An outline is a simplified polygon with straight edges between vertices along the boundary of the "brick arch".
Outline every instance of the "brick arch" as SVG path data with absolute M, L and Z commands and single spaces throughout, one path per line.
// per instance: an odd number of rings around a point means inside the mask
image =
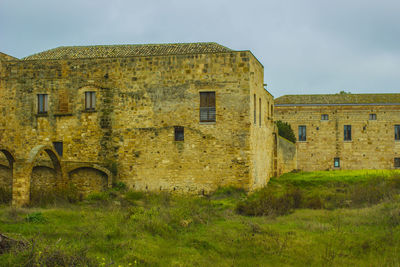
M 7 201 L 7 198 L 10 202 L 12 198 L 13 180 L 13 166 L 15 161 L 15 157 L 12 155 L 15 153 L 10 152 L 11 150 L 5 147 L 1 146 L 0 147 L 0 152 L 4 154 L 9 164 L 8 168 L 2 166 L 0 170 L 0 185 L 2 189 L 2 190 L 6 190 L 3 193 L 3 201 Z
M 111 186 L 112 177 L 112 173 L 107 169 L 96 164 L 79 164 L 72 168 L 68 172 L 68 182 L 76 188 L 77 192 L 80 196 L 84 196 L 91 193 L 100 192 L 105 190 Z
M 44 145 L 38 145 L 31 150 L 29 154 L 27 163 L 29 164 L 30 168 L 31 169 L 32 169 L 36 158 L 42 152 L 46 152 L 50 158 L 53 164 L 53 168 L 62 175 L 63 173 L 63 169 L 61 164 L 61 160 L 57 153 L 52 146 Z
M 15 161 L 14 153 L 8 148 L 0 145 L 0 152 L 2 152 L 5 156 L 7 159 L 8 160 L 10 169 L 12 169 L 13 165 L 13 164 Z
M 74 171 L 75 171 L 82 168 L 89 168 L 97 170 L 106 174 L 107 178 L 107 183 L 108 187 L 111 187 L 113 180 L 113 175 L 110 170 L 109 170 L 106 168 L 94 163 L 78 163 L 68 168 L 66 168 L 66 172 L 68 175 Z

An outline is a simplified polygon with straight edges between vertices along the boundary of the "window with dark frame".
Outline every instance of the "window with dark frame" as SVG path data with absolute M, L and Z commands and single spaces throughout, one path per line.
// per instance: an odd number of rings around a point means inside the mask
M 394 158 L 394 167 L 396 168 L 400 168 L 400 158 Z
M 351 125 L 344 125 L 344 141 L 351 141 L 352 139 Z
M 38 113 L 40 114 L 44 114 L 48 112 L 48 94 L 38 94 Z
M 377 115 L 375 114 L 369 114 L 369 120 L 376 120 L 377 119 Z
M 334 166 L 335 168 L 339 168 L 340 166 L 340 158 L 339 157 L 335 157 L 334 160 Z
M 56 151 L 60 157 L 61 156 L 63 155 L 63 142 L 53 142 L 53 146 Z
M 96 102 L 96 92 L 90 91 L 86 92 L 85 93 L 85 109 L 88 110 L 95 110 Z
M 321 116 L 321 120 L 329 120 L 329 115 L 327 114 L 322 114 Z
M 298 140 L 301 141 L 306 141 L 306 126 L 302 125 L 301 125 L 299 126 L 298 127 Z
M 395 134 L 395 139 L 396 141 L 400 141 L 400 125 L 396 125 L 394 126 Z
M 200 92 L 200 122 L 215 122 L 216 120 L 216 101 L 215 92 Z
M 256 114 L 256 94 L 254 94 L 254 101 L 253 99 L 254 105 L 254 124 L 255 126 L 257 121 Z
M 259 126 L 261 127 L 262 122 L 262 118 L 261 115 L 262 117 L 261 112 L 262 114 L 261 109 L 261 98 L 259 98 Z
M 175 136 L 174 140 L 177 141 L 184 141 L 184 127 L 180 126 L 174 126 L 174 138 Z

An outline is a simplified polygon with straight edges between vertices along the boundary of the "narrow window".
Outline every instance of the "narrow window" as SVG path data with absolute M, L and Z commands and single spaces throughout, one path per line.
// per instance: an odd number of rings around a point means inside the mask
M 178 126 L 174 126 L 174 131 L 175 141 L 184 141 L 184 127 Z
M 306 126 L 302 125 L 298 127 L 298 133 L 299 141 L 306 141 Z
M 216 101 L 215 92 L 200 92 L 200 122 L 215 122 L 216 120 Z
M 259 98 L 259 125 L 261 128 L 262 118 L 261 115 L 262 117 L 261 112 L 261 98 Z
M 95 109 L 96 101 L 96 93 L 92 91 L 88 91 L 90 92 L 85 92 L 85 109 L 88 110 L 93 110 Z
M 334 166 L 335 168 L 339 168 L 340 166 L 340 158 L 339 157 L 335 157 L 334 160 Z
M 268 100 L 266 108 L 267 112 L 267 117 L 269 117 L 269 110 L 270 104 Z
M 321 116 L 321 120 L 329 120 L 329 115 L 327 114 L 322 114 Z
M 400 158 L 394 158 L 394 167 L 396 168 L 400 168 Z
M 253 99 L 254 105 L 254 125 L 256 125 L 256 94 L 254 94 L 254 101 Z
M 273 117 L 273 104 L 271 104 L 271 117 Z
M 48 111 L 48 95 L 46 94 L 38 94 L 38 113 L 47 113 Z
M 63 154 L 63 142 L 53 142 L 54 149 L 55 149 L 59 156 L 62 156 Z
M 376 114 L 369 114 L 369 120 L 376 120 L 377 118 Z
M 344 125 L 344 141 L 350 141 L 352 140 L 351 125 Z
M 400 141 L 400 125 L 395 125 L 395 129 L 394 127 L 395 133 L 395 140 Z

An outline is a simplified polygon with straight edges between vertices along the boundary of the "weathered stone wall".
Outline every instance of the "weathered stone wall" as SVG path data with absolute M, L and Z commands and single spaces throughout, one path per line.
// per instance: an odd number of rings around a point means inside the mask
M 398 105 L 370 105 L 366 106 L 356 105 L 350 105 L 342 106 L 338 105 L 336 106 L 282 106 L 276 107 L 276 120 L 281 120 L 290 123 L 297 137 L 298 137 L 298 125 L 305 125 L 307 130 L 307 140 L 303 142 L 299 141 L 296 142 L 298 163 L 298 168 L 307 171 L 336 169 L 334 166 L 334 157 L 340 157 L 340 169 L 390 169 L 394 168 L 394 157 L 400 157 L 400 142 L 394 140 L 394 125 L 400 124 L 400 109 Z M 352 141 L 344 141 L 344 125 L 351 125 L 352 129 Z M 327 114 L 330 120 L 321 120 L 321 114 Z M 369 114 L 376 114 L 377 120 L 369 120 Z
M 62 164 L 65 168 L 78 162 L 97 164 L 111 171 L 130 187 L 142 190 L 178 190 L 199 192 L 212 190 L 222 185 L 236 185 L 250 190 L 265 185 L 272 173 L 272 160 L 268 160 L 273 150 L 271 138 L 273 129 L 272 114 L 273 97 L 263 88 L 263 68 L 249 51 L 241 52 L 144 57 L 64 60 L 1 61 L 0 86 L 0 110 L 4 115 L 0 117 L 0 145 L 13 148 L 12 153 L 17 162 L 16 174 L 29 172 L 30 168 L 21 166 L 37 145 L 52 146 L 52 142 L 63 142 Z M 199 123 L 199 94 L 204 91 L 216 91 L 216 123 Z M 253 93 L 262 101 L 262 124 L 253 125 Z M 85 91 L 96 91 L 96 109 L 88 111 L 84 109 Z M 38 114 L 37 94 L 48 94 L 49 109 L 47 114 Z M 184 141 L 174 141 L 174 126 L 184 126 Z M 21 178 L 17 184 L 17 191 L 24 192 L 29 184 L 24 182 L 27 178 Z
M 100 192 L 106 190 L 108 186 L 108 178 L 106 174 L 96 169 L 87 167 L 83 167 L 74 170 L 69 173 L 69 183 L 74 186 L 78 193 L 83 196 L 87 196 L 88 194 L 96 192 Z
M 296 146 L 295 144 L 280 136 L 278 136 L 277 141 L 277 176 L 279 176 L 283 174 L 297 169 L 297 151 Z

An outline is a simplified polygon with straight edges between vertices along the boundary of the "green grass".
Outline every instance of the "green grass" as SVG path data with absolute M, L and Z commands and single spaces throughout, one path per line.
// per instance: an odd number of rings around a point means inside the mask
M 400 178 L 400 172 L 382 171 L 330 171 L 332 172 L 290 173 L 273 180 L 268 187 L 248 196 L 234 188 L 220 188 L 212 195 L 207 197 L 180 195 L 165 193 L 154 194 L 116 190 L 102 194 L 94 194 L 82 202 L 58 206 L 56 202 L 48 206 L 13 209 L 6 205 L 0 207 L 0 232 L 18 240 L 25 240 L 26 248 L 15 248 L 0 255 L 0 266 L 235 266 L 400 266 L 400 187 L 396 180 Z M 241 204 L 268 203 L 265 199 L 286 201 L 290 207 L 284 215 L 274 212 L 266 216 L 245 216 L 236 212 Z M 359 199 L 357 204 L 352 203 L 344 207 L 331 201 L 334 194 L 344 201 Z M 318 208 L 306 208 L 308 200 L 317 195 L 323 205 Z M 372 200 L 358 195 L 377 195 L 370 190 L 384 195 Z M 294 204 L 293 198 L 299 195 L 301 199 Z

